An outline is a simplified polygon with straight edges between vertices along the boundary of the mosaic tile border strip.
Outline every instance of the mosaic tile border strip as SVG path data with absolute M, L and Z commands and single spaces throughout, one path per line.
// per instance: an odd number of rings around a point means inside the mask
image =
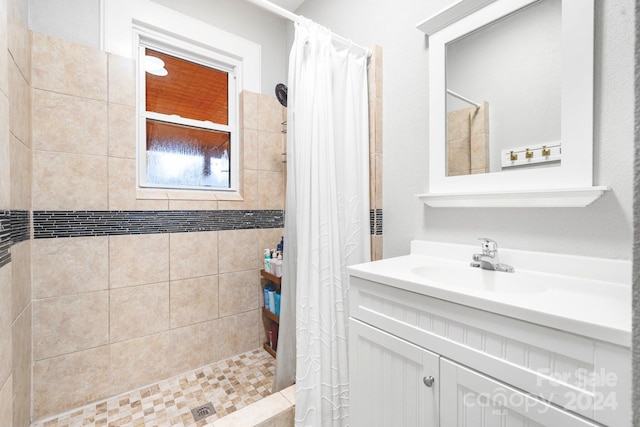
M 173 233 L 208 231 L 284 228 L 284 210 L 183 210 L 181 211 L 33 211 L 33 217 L 34 239 L 70 237 Z
M 3 210 L 0 213 L 0 267 L 2 267 L 11 261 L 10 247 L 15 244 L 25 240 L 29 240 L 30 236 L 29 219 L 29 212 L 15 210 L 11 211 Z
M 191 211 L 33 211 L 34 239 L 49 238 L 120 235 L 135 234 L 153 234 L 187 232 L 279 228 L 284 228 L 284 210 L 193 210 Z M 0 267 L 10 261 L 9 249 L 13 244 L 30 239 L 29 211 L 6 211 L 0 211 Z M 382 209 L 370 209 L 370 235 L 383 235 L 383 216 Z
M 30 239 L 30 211 L 15 210 L 11 210 L 10 212 L 11 224 L 10 222 L 11 232 L 11 237 L 13 244 L 28 240 Z
M 370 209 L 370 235 L 383 235 L 383 216 L 382 209 Z
M 215 421 L 270 395 L 275 371 L 275 359 L 263 349 L 259 348 L 194 370 L 108 399 L 103 400 L 33 423 L 31 427 L 114 426 L 191 426 L 202 427 L 209 426 Z M 213 403 L 216 413 L 196 423 L 190 410 L 208 402 Z
M 10 248 L 12 244 L 11 237 L 10 211 L 0 211 L 0 267 L 1 267 L 7 264 L 11 261 Z

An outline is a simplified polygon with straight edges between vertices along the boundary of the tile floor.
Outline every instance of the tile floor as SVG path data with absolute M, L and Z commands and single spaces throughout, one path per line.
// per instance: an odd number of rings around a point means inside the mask
M 167 380 L 105 400 L 88 405 L 58 416 L 34 423 L 31 427 L 120 426 L 156 426 L 160 427 L 187 426 L 195 426 L 200 427 L 211 426 L 213 422 L 261 399 L 270 395 L 275 368 L 275 359 L 262 348 L 229 358 Z M 216 413 L 196 423 L 190 410 L 208 402 L 213 402 Z

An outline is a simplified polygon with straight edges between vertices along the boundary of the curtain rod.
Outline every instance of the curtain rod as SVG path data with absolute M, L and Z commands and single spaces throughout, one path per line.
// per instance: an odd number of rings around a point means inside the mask
M 302 23 L 301 16 L 295 14 L 282 7 L 275 4 L 267 0 L 245 0 L 251 3 L 266 10 L 296 23 Z M 370 49 L 366 48 L 354 43 L 350 40 L 331 32 L 333 39 L 346 46 L 352 46 L 365 52 L 368 57 L 370 57 L 372 53 Z
M 448 89 L 446 90 L 447 94 L 448 94 L 468 103 L 476 107 L 476 108 L 480 108 L 481 104 L 475 102 L 455 92 Z

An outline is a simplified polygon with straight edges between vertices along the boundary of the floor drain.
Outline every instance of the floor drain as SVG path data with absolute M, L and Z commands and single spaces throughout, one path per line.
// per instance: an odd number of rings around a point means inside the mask
M 192 413 L 195 421 L 198 421 L 203 419 L 209 416 L 214 414 L 216 412 L 212 403 L 210 402 L 195 408 L 191 410 Z

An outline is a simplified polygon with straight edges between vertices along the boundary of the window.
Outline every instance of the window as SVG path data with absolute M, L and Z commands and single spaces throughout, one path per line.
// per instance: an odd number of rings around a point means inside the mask
M 180 41 L 175 41 L 176 45 L 142 36 L 139 41 L 139 95 L 138 156 L 139 186 L 149 188 L 229 191 L 237 189 L 238 157 L 236 106 L 237 95 L 235 81 L 236 67 L 232 61 L 226 62 L 212 51 Z

